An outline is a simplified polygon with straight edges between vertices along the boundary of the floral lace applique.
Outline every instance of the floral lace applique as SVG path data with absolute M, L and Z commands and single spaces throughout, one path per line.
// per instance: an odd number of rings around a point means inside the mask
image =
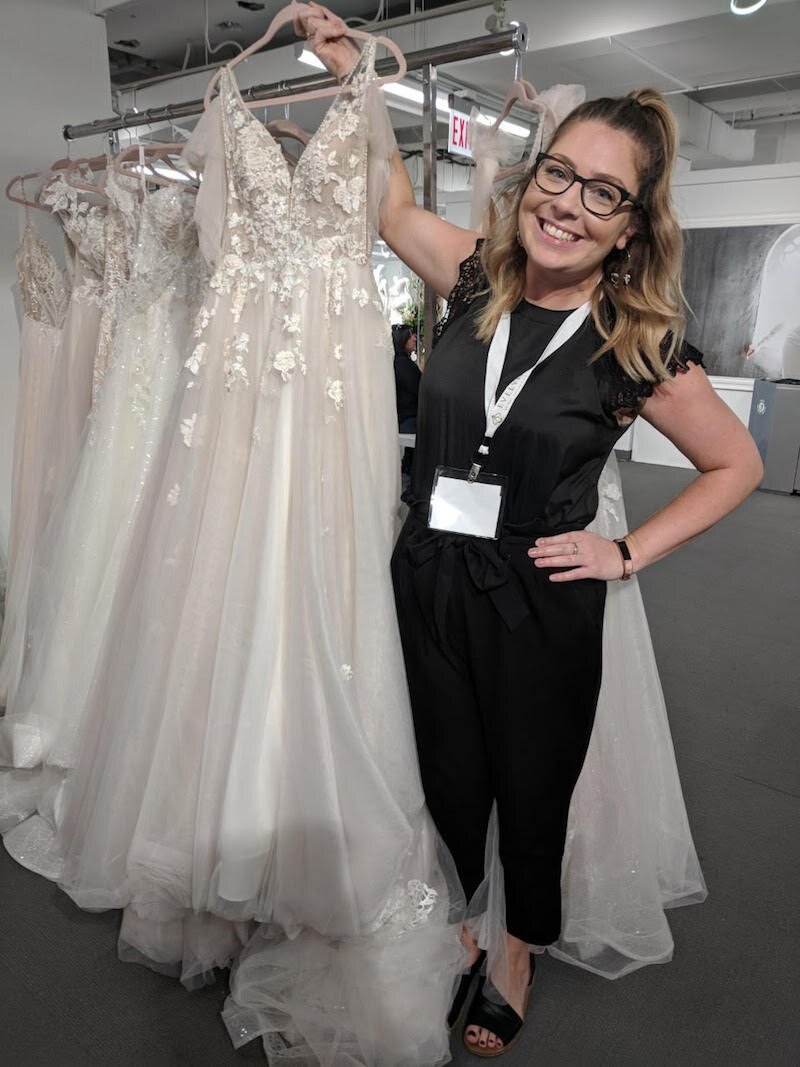
M 187 448 L 192 446 L 197 417 L 197 411 L 192 416 L 183 419 L 180 426 L 180 432 L 184 443 Z
M 615 522 L 619 522 L 619 515 L 614 503 L 622 498 L 622 490 L 618 484 L 610 481 L 606 482 L 601 478 L 599 489 L 600 502 L 606 512 Z
M 272 365 L 280 374 L 283 381 L 285 382 L 289 381 L 297 365 L 297 361 L 293 352 L 289 350 L 284 350 L 277 353 L 273 359 Z
M 333 401 L 337 411 L 342 408 L 344 401 L 344 387 L 342 381 L 328 378 L 326 384 L 326 394 Z
M 381 931 L 386 936 L 393 938 L 402 936 L 426 923 L 437 905 L 439 897 L 438 891 L 420 880 L 412 879 L 404 886 L 396 886 L 392 896 L 387 902 L 374 926 L 373 932 Z
M 226 391 L 230 391 L 237 385 L 248 389 L 250 382 L 244 358 L 249 351 L 249 335 L 243 332 L 232 341 L 226 338 L 223 348 L 223 365 Z

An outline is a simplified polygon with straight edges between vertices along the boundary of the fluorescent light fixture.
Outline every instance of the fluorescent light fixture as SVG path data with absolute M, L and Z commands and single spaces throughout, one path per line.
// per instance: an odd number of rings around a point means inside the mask
M 297 57 L 299 61 L 320 69 L 326 69 L 324 64 L 314 53 L 304 47 Z
M 743 3 L 742 0 L 730 0 L 730 9 L 733 14 L 740 15 L 748 15 L 757 11 L 765 5 L 768 0 L 757 0 L 751 3 Z
M 423 91 L 419 88 L 401 81 L 392 83 L 387 83 L 382 86 L 383 91 L 390 95 L 409 102 L 422 108 L 424 99 Z M 503 131 L 518 137 L 527 138 L 530 134 L 530 128 L 504 119 L 500 127 Z M 309 65 L 324 69 L 324 64 L 311 52 L 306 48 L 298 56 L 299 60 Z M 438 93 L 436 105 L 438 114 L 449 115 L 450 110 L 447 96 Z M 481 114 L 478 118 L 479 122 L 486 125 L 492 124 L 496 117 Z
M 526 138 L 530 135 L 531 131 L 529 127 L 505 120 L 500 125 L 500 129 L 515 136 Z M 496 120 L 496 116 L 492 116 L 482 113 L 477 116 L 477 121 L 483 125 L 492 125 Z
M 161 176 L 172 181 L 188 184 L 192 181 L 192 177 L 165 164 L 161 161 L 156 161 L 152 166 L 146 165 L 143 167 L 139 164 L 135 164 L 129 169 L 138 175 L 143 175 L 146 181 L 153 176 L 153 170 L 157 176 Z
M 401 81 L 401 82 L 383 84 L 382 89 L 388 94 L 409 101 L 422 107 L 424 100 L 424 95 L 422 90 L 414 86 L 411 86 Z M 448 115 L 450 110 L 447 97 L 437 93 L 437 111 Z

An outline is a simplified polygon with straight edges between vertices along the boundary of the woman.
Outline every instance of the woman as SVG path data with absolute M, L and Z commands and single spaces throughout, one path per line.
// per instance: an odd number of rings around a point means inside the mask
M 397 410 L 399 433 L 415 433 L 420 377 L 420 370 L 416 361 L 417 333 L 408 325 L 392 325 L 392 338 L 394 350 L 394 371 L 397 396 Z
M 385 202 L 380 235 L 400 258 L 451 304 L 484 290 L 449 327 L 426 368 L 421 389 L 411 511 L 394 552 L 393 574 L 426 799 L 469 898 L 482 880 L 486 832 L 491 808 L 496 803 L 505 886 L 508 967 L 493 973 L 472 1003 L 464 1038 L 477 1055 L 498 1055 L 519 1035 L 534 969 L 528 946 L 550 944 L 559 936 L 561 862 L 569 801 L 588 746 L 601 675 L 601 646 L 606 582 L 629 577 L 704 531 L 738 505 L 760 482 L 762 467 L 750 435 L 709 384 L 698 353 L 682 343 L 681 236 L 668 191 L 678 140 L 675 120 L 659 93 L 645 90 L 620 99 L 588 102 L 572 112 L 490 221 L 485 241 L 417 207 L 399 154 L 394 157 L 391 194 Z M 597 510 L 597 479 L 615 442 L 636 414 L 664 433 L 701 472 L 697 480 L 618 544 L 585 529 Z M 342 77 L 356 58 L 337 18 L 315 4 L 299 27 L 328 68 Z M 479 948 L 465 936 L 477 963 Z

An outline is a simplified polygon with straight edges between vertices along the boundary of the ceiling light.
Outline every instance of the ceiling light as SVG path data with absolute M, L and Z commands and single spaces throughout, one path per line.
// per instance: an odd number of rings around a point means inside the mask
M 530 135 L 531 131 L 530 127 L 506 120 L 501 123 L 499 128 L 505 132 L 519 137 L 526 138 Z M 480 112 L 477 117 L 477 121 L 482 125 L 493 125 L 496 120 L 496 116 L 491 116 Z
M 295 51 L 296 59 L 311 66 L 321 69 L 326 69 L 324 64 L 315 54 L 298 43 L 295 47 Z
M 422 90 L 413 86 L 410 86 L 402 82 L 389 83 L 383 84 L 382 89 L 388 94 L 412 102 L 422 107 L 424 103 L 424 95 Z M 447 97 L 441 94 L 437 94 L 436 103 L 437 112 L 449 115 L 450 111 L 449 102 Z
M 768 0 L 755 0 L 749 3 L 744 0 L 730 0 L 730 9 L 733 14 L 740 15 L 748 15 L 757 11 L 765 5 Z
M 409 102 L 422 108 L 424 101 L 423 92 L 420 88 L 401 82 L 386 83 L 382 87 L 383 91 L 392 96 Z M 506 120 L 500 124 L 500 129 L 507 133 L 526 139 L 531 133 L 530 127 Z M 323 64 L 314 53 L 298 44 L 296 48 L 296 58 L 302 62 L 321 69 L 325 69 Z M 438 113 L 448 116 L 450 109 L 448 98 L 441 94 L 437 94 L 436 108 Z M 480 114 L 477 120 L 486 126 L 496 122 L 496 116 Z

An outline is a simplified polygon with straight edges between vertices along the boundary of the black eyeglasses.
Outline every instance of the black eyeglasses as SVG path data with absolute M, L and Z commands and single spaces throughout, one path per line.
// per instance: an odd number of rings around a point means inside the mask
M 636 208 L 643 209 L 643 205 L 624 188 L 610 181 L 602 179 L 587 179 L 577 174 L 571 166 L 556 157 L 540 152 L 537 157 L 534 167 L 533 176 L 538 187 L 544 192 L 555 195 L 563 194 L 577 181 L 581 186 L 581 200 L 585 209 L 593 215 L 603 218 L 613 215 L 625 202 L 629 202 Z

